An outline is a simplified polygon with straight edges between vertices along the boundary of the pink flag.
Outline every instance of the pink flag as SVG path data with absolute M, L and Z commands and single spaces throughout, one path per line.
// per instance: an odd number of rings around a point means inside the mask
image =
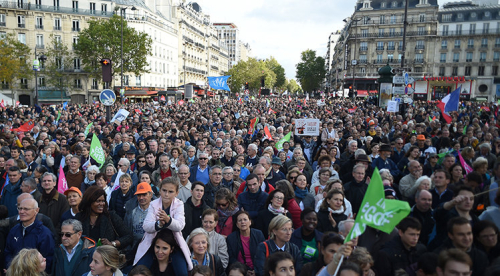
M 5 108 L 4 100 L 2 98 L 2 101 L 0 103 L 0 107 Z
M 465 161 L 461 155 L 460 151 L 459 153 L 458 151 L 458 156 L 462 167 L 465 169 L 466 173 L 467 174 L 468 174 L 474 170 L 465 162 Z
M 67 190 L 68 190 L 68 186 L 66 178 L 63 170 L 63 166 L 60 166 L 58 182 L 58 192 L 62 194 Z

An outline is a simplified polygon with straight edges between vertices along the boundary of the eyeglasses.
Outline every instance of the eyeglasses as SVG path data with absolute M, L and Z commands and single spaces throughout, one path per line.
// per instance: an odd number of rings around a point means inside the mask
M 71 233 L 67 232 L 69 233 L 62 233 L 58 234 L 61 236 L 59 237 L 64 237 L 62 236 L 69 238 L 73 235 L 77 233 L 75 232 Z
M 288 177 L 291 179 L 289 180 L 294 180 L 298 177 L 297 176 L 293 177 L 293 176 Z
M 237 171 L 238 172 L 242 170 L 234 169 L 234 171 Z
M 116 166 L 121 167 L 126 166 L 122 164 L 119 164 Z
M 199 160 L 207 160 L 209 158 L 199 158 Z
M 185 173 L 179 172 L 178 175 L 187 175 L 189 173 Z
M 37 208 L 31 208 L 21 207 L 17 207 L 17 209 L 19 212 L 23 211 L 27 211 L 32 210 Z
M 226 204 L 217 203 L 215 204 L 219 207 L 226 208 L 229 204 L 229 202 L 224 203 Z
M 141 163 L 145 163 L 147 161 L 143 160 L 139 160 L 136 162 Z
M 229 175 L 234 173 L 232 172 L 228 172 L 226 173 L 222 173 L 225 175 Z
M 275 196 L 272 198 L 279 200 L 280 201 L 284 200 L 284 197 Z
M 221 173 L 212 173 L 212 175 L 218 175 L 219 176 L 223 174 Z

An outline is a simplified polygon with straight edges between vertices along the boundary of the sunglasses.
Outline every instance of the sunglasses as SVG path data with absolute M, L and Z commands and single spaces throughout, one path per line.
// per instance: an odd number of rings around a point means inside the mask
M 225 204 L 216 203 L 217 206 L 219 207 L 226 208 L 229 204 L 229 202 L 225 202 L 227 203 Z
M 60 237 L 64 237 L 62 236 L 69 238 L 73 235 L 77 233 L 76 232 L 72 233 L 68 233 L 70 232 L 66 233 L 60 233 Z
M 209 158 L 199 158 L 199 160 L 207 160 Z

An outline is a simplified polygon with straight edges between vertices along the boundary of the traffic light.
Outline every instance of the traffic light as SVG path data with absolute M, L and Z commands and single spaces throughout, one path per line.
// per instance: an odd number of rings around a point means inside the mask
M 104 82 L 111 82 L 112 80 L 112 63 L 110 59 L 106 58 L 103 59 L 102 58 L 100 62 L 102 66 L 103 83 Z
M 248 90 L 249 88 L 249 82 L 245 82 L 245 89 Z

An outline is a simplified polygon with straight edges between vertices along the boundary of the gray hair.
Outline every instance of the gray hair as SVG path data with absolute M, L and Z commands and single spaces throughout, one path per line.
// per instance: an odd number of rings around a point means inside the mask
M 99 168 L 95 165 L 92 165 L 88 167 L 85 173 L 88 178 L 88 173 L 89 171 L 93 171 L 97 173 L 96 174 L 100 172 Z
M 68 219 L 64 221 L 63 221 L 61 225 L 62 226 L 68 225 L 72 225 L 73 227 L 73 231 L 78 233 L 83 231 L 83 227 L 81 222 L 79 220 L 73 219 Z
M 366 153 L 364 149 L 357 149 L 354 153 L 355 158 L 359 156 L 361 154 L 365 154 L 366 156 Z
M 424 180 L 428 180 L 430 184 L 430 188 L 433 188 L 433 182 L 430 177 L 429 177 L 425 175 L 424 175 L 420 177 L 416 180 L 415 185 L 417 187 L 421 186 L 420 185 Z
M 192 240 L 195 236 L 200 235 L 204 235 L 207 241 L 207 252 L 209 251 L 210 245 L 210 241 L 209 236 L 207 231 L 200 227 L 193 230 L 190 234 L 186 242 L 188 245 L 188 247 L 191 247 Z
M 248 145 L 248 149 L 251 149 L 257 151 L 258 149 L 257 145 L 256 145 L 252 143 L 253 144 Z
M 341 232 L 345 233 L 346 231 L 346 226 L 345 224 L 350 222 L 354 224 L 355 222 L 355 220 L 351 219 L 348 219 L 344 220 L 340 222 L 339 221 L 338 227 L 339 233 Z
M 358 144 L 357 143 L 357 140 L 353 140 L 349 141 L 348 145 L 349 147 L 354 143 Z
M 32 177 L 28 177 L 24 179 L 23 182 L 24 183 L 30 187 L 30 189 L 35 189 L 37 188 L 37 184 L 34 178 Z
M 42 179 L 47 176 L 51 176 L 54 182 L 58 181 L 57 180 L 57 178 L 55 174 L 49 172 L 45 172 L 42 177 Z
M 200 152 L 198 156 L 198 159 L 203 156 L 207 158 L 208 158 L 208 154 L 205 152 Z
M 193 146 L 189 146 L 187 149 L 188 151 L 194 149 L 196 152 L 196 148 Z
M 120 158 L 119 162 L 120 161 L 122 161 L 124 164 L 125 165 L 128 167 L 130 167 L 130 161 L 126 158 Z
M 353 173 L 356 169 L 361 168 L 364 170 L 362 171 L 366 173 L 365 165 L 361 164 L 357 164 L 353 167 L 353 171 L 352 169 Z
M 227 166 L 223 168 L 223 172 L 225 171 L 229 171 L 228 170 L 234 171 L 233 168 L 234 167 Z
M 271 161 L 269 157 L 265 156 L 261 156 L 259 160 L 260 161 L 261 160 L 265 160 L 267 164 L 271 164 Z
M 213 170 L 216 169 L 220 169 L 222 172 L 222 167 L 218 165 L 214 165 L 216 166 L 212 166 L 210 169 L 210 175 L 213 175 Z
M 487 148 L 489 152 L 491 150 L 491 146 L 487 143 L 483 143 L 479 145 L 479 149 Z

